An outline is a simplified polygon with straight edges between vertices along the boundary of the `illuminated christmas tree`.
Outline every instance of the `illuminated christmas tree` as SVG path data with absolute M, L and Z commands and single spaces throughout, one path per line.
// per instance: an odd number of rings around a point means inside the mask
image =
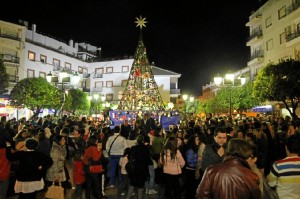
M 118 109 L 123 110 L 159 110 L 163 108 L 163 102 L 153 75 L 152 68 L 149 63 L 147 56 L 146 49 L 143 42 L 142 35 L 142 26 L 146 27 L 144 23 L 148 23 L 144 20 L 147 19 L 140 16 L 135 23 L 140 27 L 140 36 L 137 48 L 134 56 L 134 60 L 130 72 L 126 87 L 123 93 L 119 104 Z

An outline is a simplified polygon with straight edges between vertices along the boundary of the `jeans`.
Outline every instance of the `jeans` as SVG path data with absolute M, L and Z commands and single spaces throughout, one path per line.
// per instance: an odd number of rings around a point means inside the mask
M 95 199 L 100 199 L 102 198 L 102 194 L 100 188 L 100 181 L 99 174 L 95 173 L 90 173 L 86 175 L 86 188 L 85 193 L 86 199 L 90 199 L 91 197 L 90 198 L 91 191 L 93 194 Z
M 150 175 L 149 180 L 145 182 L 145 188 L 148 189 L 152 189 L 154 184 L 155 174 L 154 166 L 152 165 L 148 165 L 149 175 Z
M 7 180 L 0 181 L 0 199 L 6 199 L 6 196 L 9 184 L 9 179 L 5 179 Z
M 119 168 L 117 169 L 118 171 L 118 177 L 119 179 L 118 180 L 120 186 L 121 182 L 121 177 L 119 165 L 119 161 L 121 157 L 121 155 L 111 155 L 109 159 L 109 165 L 110 163 L 109 169 L 110 185 L 115 185 L 116 168 Z

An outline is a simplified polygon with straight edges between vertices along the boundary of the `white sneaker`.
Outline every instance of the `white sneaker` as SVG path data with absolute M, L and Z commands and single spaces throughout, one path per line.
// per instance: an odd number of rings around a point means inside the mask
M 125 196 L 125 192 L 123 192 L 119 195 L 124 196 Z
M 153 190 L 155 189 L 150 189 L 147 194 L 152 195 L 153 194 L 157 194 L 157 191 Z
M 149 190 L 150 189 L 145 189 L 145 193 L 148 194 Z

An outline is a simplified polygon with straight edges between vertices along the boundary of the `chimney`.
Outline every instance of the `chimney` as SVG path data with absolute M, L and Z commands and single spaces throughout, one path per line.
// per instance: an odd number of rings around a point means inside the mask
M 79 45 L 76 41 L 75 43 L 75 48 L 78 52 L 78 47 Z
M 69 46 L 73 48 L 74 46 L 73 47 L 74 43 L 72 39 L 70 39 L 69 42 Z
M 32 24 L 32 32 L 35 33 L 36 31 L 36 24 Z

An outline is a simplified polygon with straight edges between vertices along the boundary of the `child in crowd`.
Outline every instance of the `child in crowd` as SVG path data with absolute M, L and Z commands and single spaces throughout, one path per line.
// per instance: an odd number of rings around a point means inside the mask
M 121 168 L 122 182 L 119 188 L 118 193 L 119 197 L 121 195 L 123 196 L 127 194 L 125 193 L 128 188 L 129 184 L 129 178 L 127 172 L 125 168 L 125 166 L 128 162 L 128 156 L 130 149 L 131 148 L 126 148 L 124 151 L 123 156 L 120 158 L 119 163 L 119 164 Z
M 83 154 L 81 150 L 77 150 L 75 151 L 74 160 L 73 168 L 74 172 L 74 183 L 76 186 L 75 190 L 72 196 L 72 199 L 82 198 L 82 186 L 85 181 L 85 175 L 83 161 Z

